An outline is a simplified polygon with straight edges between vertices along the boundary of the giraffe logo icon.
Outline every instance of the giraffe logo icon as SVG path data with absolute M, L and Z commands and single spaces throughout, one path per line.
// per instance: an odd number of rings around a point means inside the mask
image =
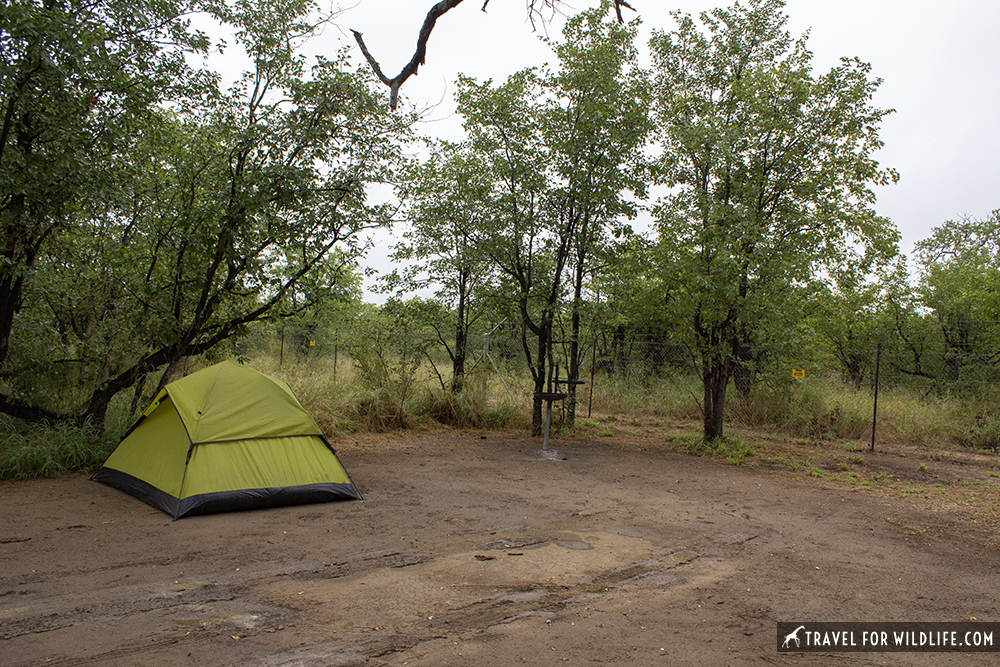
M 800 631 L 805 629 L 805 626 L 799 626 L 792 632 L 785 636 L 784 643 L 782 644 L 782 648 L 790 648 L 790 642 L 794 641 L 797 648 L 800 647 L 800 638 L 797 636 Z

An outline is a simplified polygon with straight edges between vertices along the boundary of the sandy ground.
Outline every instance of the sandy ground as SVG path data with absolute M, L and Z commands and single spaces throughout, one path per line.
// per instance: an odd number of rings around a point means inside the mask
M 235 665 L 264 667 L 619 664 L 624 665 L 873 664 L 996 665 L 996 654 L 779 654 L 776 650 L 777 621 L 1000 621 L 995 529 L 968 522 L 965 509 L 919 498 L 878 494 L 761 465 L 751 468 L 667 451 L 639 438 L 561 438 L 550 444 L 560 455 L 540 457 L 538 440 L 511 435 L 436 431 L 342 439 L 336 446 L 365 500 L 188 518 L 177 521 L 112 488 L 75 476 L 0 486 L 0 665 Z

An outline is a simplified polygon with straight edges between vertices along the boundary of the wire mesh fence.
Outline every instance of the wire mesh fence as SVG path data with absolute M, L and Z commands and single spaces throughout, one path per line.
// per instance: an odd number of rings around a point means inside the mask
M 927 444 L 946 441 L 995 450 L 1000 442 L 1000 354 L 987 350 L 961 350 L 939 339 L 918 345 L 897 331 L 878 340 L 845 345 L 826 340 L 798 345 L 783 345 L 781 350 L 744 346 L 733 362 L 727 402 L 727 419 L 752 426 L 774 426 L 806 436 L 834 436 L 866 441 L 899 439 Z M 696 349 L 667 335 L 610 330 L 593 332 L 579 340 L 579 379 L 584 382 L 577 389 L 577 416 L 628 414 L 665 415 L 696 420 L 701 418 L 704 392 L 701 377 L 701 356 Z M 500 330 L 473 342 L 473 353 L 511 393 L 527 400 L 532 393 L 520 337 Z M 558 377 L 566 377 L 569 362 L 569 341 L 556 340 L 553 347 Z
M 925 444 L 946 441 L 995 450 L 1000 442 L 1000 353 L 982 349 L 959 349 L 938 338 L 915 345 L 912 338 L 897 334 L 847 345 L 814 337 L 806 343 L 786 344 L 770 349 L 765 346 L 743 346 L 731 367 L 726 413 L 729 423 L 780 429 L 801 436 L 838 437 L 867 442 L 874 436 L 880 441 L 896 439 Z M 701 420 L 704 391 L 701 379 L 701 356 L 696 348 L 667 334 L 609 329 L 588 332 L 577 340 L 577 385 L 570 387 L 571 341 L 556 338 L 551 351 L 557 390 L 575 394 L 576 419 L 627 415 Z M 435 334 L 405 332 L 393 338 L 388 346 L 370 336 L 349 343 L 349 329 L 301 338 L 291 350 L 286 336 L 284 355 L 298 360 L 323 359 L 345 377 L 361 368 L 411 374 L 409 395 L 415 396 L 422 390 L 448 390 L 454 347 Z M 465 370 L 470 378 L 487 392 L 493 402 L 503 402 L 528 410 L 534 391 L 526 354 L 537 355 L 531 339 L 526 350 L 518 329 L 504 325 L 469 337 Z M 379 359 L 363 358 L 367 355 L 382 355 Z

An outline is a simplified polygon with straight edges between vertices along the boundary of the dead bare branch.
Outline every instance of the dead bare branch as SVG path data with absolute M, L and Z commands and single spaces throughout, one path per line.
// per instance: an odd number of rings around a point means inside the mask
M 615 0 L 615 10 L 618 21 L 623 24 L 624 22 L 623 16 L 621 11 L 622 7 L 626 7 L 634 12 L 636 11 L 629 3 L 624 0 Z
M 369 51 L 360 32 L 351 30 L 364 56 L 378 79 L 390 88 L 390 108 L 396 110 L 398 103 L 399 88 L 411 76 L 416 75 L 419 67 L 425 63 L 427 44 L 431 33 L 438 19 L 443 15 L 463 2 L 463 0 L 440 0 L 430 8 L 419 33 L 415 51 L 411 59 L 397 75 L 390 79 L 382 70 L 378 62 Z M 530 17 L 538 13 L 538 6 L 553 8 L 563 0 L 527 0 L 527 8 Z M 626 0 L 615 0 L 614 6 L 618 22 L 625 23 L 620 8 L 624 7 L 636 11 Z M 485 12 L 490 0 L 485 0 L 481 9 Z

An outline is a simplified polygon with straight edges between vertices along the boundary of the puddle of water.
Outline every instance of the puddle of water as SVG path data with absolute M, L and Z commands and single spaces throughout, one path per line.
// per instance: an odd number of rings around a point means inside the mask
M 567 549 L 578 550 L 588 550 L 593 549 L 593 546 L 586 542 L 575 540 L 558 540 L 553 544 Z
M 550 540 L 546 537 L 531 537 L 527 538 L 504 539 L 491 542 L 483 546 L 484 549 L 495 550 L 515 549 L 543 544 Z
M 698 554 L 692 551 L 683 550 L 666 556 L 659 559 L 659 562 L 663 563 L 671 567 L 688 563 L 698 557 Z
M 641 589 L 666 588 L 679 582 L 680 581 L 678 577 L 665 571 L 660 570 L 640 575 L 626 581 L 621 584 L 621 588 L 626 589 Z
M 533 458 L 536 458 L 540 460 L 551 461 L 565 461 L 569 459 L 564 452 L 552 449 L 544 449 L 542 450 L 537 450 L 534 454 Z
M 179 618 L 170 620 L 174 625 L 182 627 L 194 627 L 199 628 L 225 624 L 235 625 L 244 629 L 252 629 L 257 626 L 261 615 L 249 613 L 232 612 L 228 603 L 219 604 L 199 605 L 191 611 L 202 613 L 202 618 Z

